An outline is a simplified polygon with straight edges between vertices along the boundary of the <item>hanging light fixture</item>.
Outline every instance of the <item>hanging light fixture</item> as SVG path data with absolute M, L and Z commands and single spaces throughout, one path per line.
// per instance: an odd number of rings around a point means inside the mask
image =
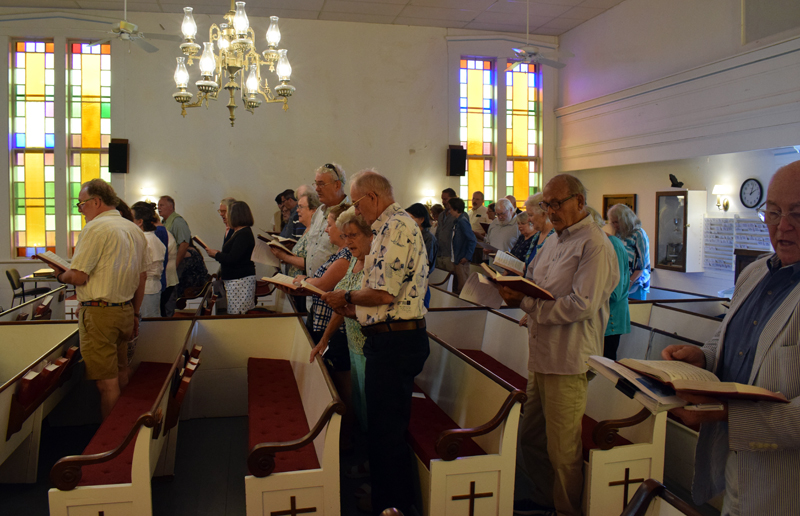
M 195 41 L 197 26 L 194 20 L 191 7 L 184 7 L 184 17 L 181 27 L 185 39 L 180 48 L 185 57 L 178 57 L 174 78 L 178 91 L 172 95 L 182 108 L 181 114 L 186 117 L 186 108 L 208 105 L 208 100 L 216 100 L 222 83 L 227 80 L 222 88 L 228 90 L 230 96 L 228 104 L 230 123 L 234 126 L 236 104 L 235 100 L 236 90 L 241 90 L 241 97 L 246 110 L 252 113 L 263 103 L 282 103 L 284 111 L 288 109 L 288 99 L 296 89 L 289 84 L 292 69 L 287 57 L 287 50 L 277 48 L 281 38 L 277 17 L 272 15 L 270 25 L 266 33 L 267 49 L 260 54 L 255 49 L 255 35 L 245 11 L 245 2 L 232 0 L 230 10 L 224 17 L 227 23 L 212 24 L 209 30 L 209 41 L 203 42 L 203 51 Z M 196 101 L 192 102 L 194 95 L 188 91 L 189 75 L 186 65 L 191 66 L 199 54 L 200 79 L 194 83 L 199 91 Z M 268 66 L 269 71 L 277 74 L 279 82 L 272 92 L 265 78 L 261 78 L 261 66 Z

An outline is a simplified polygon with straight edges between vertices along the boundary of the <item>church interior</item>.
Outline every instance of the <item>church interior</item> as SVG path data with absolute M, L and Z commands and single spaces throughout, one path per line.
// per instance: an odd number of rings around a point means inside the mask
M 539 64 L 538 140 L 537 191 L 555 174 L 574 174 L 588 189 L 588 204 L 600 210 L 606 196 L 635 196 L 636 211 L 648 236 L 659 230 L 657 192 L 704 191 L 705 205 L 696 206 L 700 228 L 704 219 L 756 219 L 755 207 L 745 207 L 739 195 L 744 181 L 755 177 L 765 189 L 776 169 L 800 159 L 800 6 L 795 0 L 409 0 L 252 0 L 246 8 L 261 51 L 271 16 L 280 16 L 281 48 L 289 49 L 293 92 L 286 105 L 265 103 L 249 114 L 237 98 L 235 124 L 230 124 L 226 90 L 217 100 L 182 115 L 173 78 L 181 40 L 146 39 L 159 50 L 151 52 L 107 33 L 123 16 L 123 0 L 0 0 L 0 45 L 11 50 L 18 41 L 54 42 L 54 175 L 55 218 L 51 246 L 59 256 L 68 256 L 72 239 L 68 218 L 71 131 L 67 119 L 65 49 L 71 43 L 92 43 L 110 36 L 110 136 L 129 141 L 128 173 L 110 174 L 112 187 L 127 204 L 169 195 L 195 235 L 220 242 L 224 231 L 216 210 L 225 196 L 246 201 L 253 210 L 256 230 L 271 230 L 277 193 L 314 181 L 314 170 L 325 163 L 339 163 L 349 176 L 371 166 L 391 180 L 400 206 L 437 201 L 446 187 L 463 193 L 462 178 L 447 174 L 447 148 L 462 143 L 459 101 L 459 66 L 463 58 L 491 60 L 498 78 L 515 57 L 512 48 L 527 44 L 562 53 L 563 69 Z M 691 273 L 654 267 L 651 281 L 653 288 L 711 298 L 730 297 L 734 283 L 734 256 L 721 267 L 702 261 Z M 41 262 L 18 256 L 14 215 L 14 150 L 11 144 L 0 155 L 9 164 L 9 180 L 0 182 L 0 206 L 12 215 L 0 228 L 0 262 L 26 276 L 41 268 Z M 126 16 L 146 35 L 180 35 L 184 4 L 173 0 L 130 0 Z M 212 23 L 220 23 L 229 6 L 227 0 L 194 2 L 199 44 Z M 245 443 L 224 441 L 228 433 L 242 431 L 242 417 L 201 431 L 187 425 L 187 436 L 202 444 L 212 433 L 234 448 Z M 437 313 L 432 320 L 446 341 L 451 324 L 472 324 L 457 314 Z M 247 331 L 197 324 L 195 332 L 206 332 L 220 342 L 225 331 L 247 340 Z M 182 339 L 189 326 L 151 329 L 154 339 Z M 195 506 L 196 514 L 245 514 L 243 496 L 222 512 Z M 12 101 L 0 103 L 0 116 L 9 119 L 9 143 L 15 135 Z M 512 191 L 508 176 L 495 167 L 494 192 Z M 170 500 L 169 485 L 153 482 L 153 500 Z M 0 307 L 12 305 L 12 287 L 0 284 Z M 724 186 L 729 208 L 722 211 L 713 190 Z M 213 482 L 230 483 L 224 466 L 213 474 Z M 13 84 L 0 81 L 0 96 L 11 99 Z M 289 340 L 298 336 L 286 321 L 278 324 Z M 0 506 L 13 495 L 7 485 L 0 488 Z M 477 349 L 492 339 L 481 327 Z M 37 490 L 38 506 L 46 503 L 46 488 Z M 719 506 L 704 506 L 702 514 L 718 514 Z M 696 248 L 688 250 L 702 257 L 702 230 Z M 196 64 L 190 67 L 191 83 L 200 78 Z M 15 498 L 14 514 L 29 514 Z M 484 446 L 500 450 L 500 437 Z M 13 75 L 11 58 L 0 65 Z M 656 265 L 655 244 L 651 239 L 651 262 Z M 496 151 L 494 160 L 505 162 L 505 152 Z M 269 73 L 269 85 L 275 89 L 278 77 Z M 652 429 L 667 423 L 653 416 Z M 515 336 L 517 329 L 493 321 Z M 217 267 L 215 260 L 206 259 L 210 273 Z M 208 368 L 217 352 L 209 346 Z M 671 187 L 670 174 L 684 185 Z M 458 302 L 441 297 L 447 306 L 459 306 Z

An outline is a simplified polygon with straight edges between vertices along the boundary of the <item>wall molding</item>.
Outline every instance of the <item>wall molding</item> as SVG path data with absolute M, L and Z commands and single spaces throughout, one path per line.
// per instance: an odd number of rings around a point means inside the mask
M 555 110 L 559 137 L 558 154 L 560 171 L 566 171 L 679 159 L 800 144 L 800 91 L 795 84 L 800 72 L 800 38 L 795 38 L 595 99 Z

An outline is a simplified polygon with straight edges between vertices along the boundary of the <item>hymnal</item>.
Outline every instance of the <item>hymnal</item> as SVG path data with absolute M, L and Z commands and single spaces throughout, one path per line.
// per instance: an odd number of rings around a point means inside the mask
M 192 236 L 192 240 L 205 249 L 209 249 L 210 247 L 201 239 L 197 236 Z
M 280 273 L 276 273 L 273 277 L 262 277 L 262 280 L 270 283 L 288 288 L 292 290 L 296 290 L 302 288 L 294 283 L 294 278 Z
M 500 308 L 503 303 L 503 298 L 499 293 L 495 283 L 485 276 L 476 272 L 471 275 L 465 284 L 459 296 L 460 298 L 470 302 L 496 309 Z
M 33 272 L 32 276 L 35 277 L 53 277 L 54 275 L 54 270 L 51 268 L 42 268 L 44 269 L 39 269 Z
M 627 396 L 639 402 L 654 414 L 663 411 L 686 406 L 687 402 L 677 396 L 674 390 L 646 376 L 640 374 L 607 358 L 600 356 L 590 356 L 587 363 L 590 367 L 609 380 L 622 392 Z
M 255 241 L 255 245 L 251 256 L 251 260 L 258 263 L 279 268 L 281 267 L 281 262 L 270 249 L 270 247 L 260 237 Z
M 533 282 L 521 276 L 504 276 L 499 274 L 484 263 L 480 265 L 486 273 L 488 278 L 496 283 L 507 287 L 531 297 L 548 300 L 555 300 L 554 296 L 546 290 L 540 287 Z
M 326 292 L 313 285 L 309 283 L 305 280 L 302 280 L 301 283 L 302 287 L 314 293 L 315 294 L 320 296 L 326 293 Z
M 65 271 L 70 269 L 70 265 L 67 261 L 56 254 L 50 251 L 45 251 L 44 253 L 40 253 L 32 256 L 44 262 L 60 272 L 61 271 Z
M 504 251 L 498 251 L 493 261 L 493 265 L 503 268 L 503 269 L 520 276 L 524 276 L 524 270 L 525 266 L 524 262 L 518 259 L 512 255 Z

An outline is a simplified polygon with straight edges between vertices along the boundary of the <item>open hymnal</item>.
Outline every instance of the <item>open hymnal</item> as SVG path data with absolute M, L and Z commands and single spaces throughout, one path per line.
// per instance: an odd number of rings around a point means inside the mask
M 299 285 L 294 284 L 294 278 L 280 273 L 278 273 L 271 277 L 261 277 L 262 280 L 273 284 L 289 288 L 289 289 L 294 290 L 301 288 Z
M 292 249 L 297 242 L 297 240 L 293 238 L 283 237 L 277 234 L 268 233 L 264 236 L 272 241 L 281 244 L 290 249 Z
M 460 298 L 470 302 L 496 309 L 501 307 L 503 303 L 503 298 L 499 293 L 495 283 L 482 274 L 476 272 L 469 277 L 462 290 L 459 296 Z
M 588 365 L 593 369 L 616 385 L 617 389 L 629 397 L 639 402 L 653 413 L 657 413 L 675 408 L 687 406 L 687 402 L 677 396 L 674 390 L 647 376 L 642 375 L 605 357 L 599 356 L 589 356 Z
M 312 292 L 316 295 L 320 296 L 326 293 L 326 292 L 313 285 L 309 283 L 305 280 L 302 280 L 301 283 L 302 287 Z
M 35 277 L 50 277 L 54 276 L 54 270 L 51 268 L 42 268 L 44 269 L 39 269 L 33 272 L 32 276 Z
M 32 256 L 44 262 L 52 267 L 57 270 L 59 269 L 65 271 L 70 269 L 70 265 L 67 261 L 56 254 L 50 251 L 46 251 Z
M 627 358 L 617 362 L 622 366 L 651 378 L 680 392 L 724 398 L 789 402 L 783 394 L 773 392 L 761 387 L 732 382 L 722 382 L 711 372 L 684 362 L 667 360 L 640 360 Z
M 524 272 L 525 266 L 524 262 L 518 259 L 512 255 L 504 251 L 498 251 L 494 258 L 493 265 L 501 268 L 519 276 L 524 276 Z
M 284 245 L 276 240 L 270 238 L 271 235 L 267 236 L 259 235 L 256 238 L 266 243 L 268 246 L 283 250 L 285 252 L 293 256 L 296 256 L 291 250 L 290 248 Z
M 505 286 L 522 293 L 527 296 L 540 299 L 551 300 L 555 299 L 553 295 L 545 289 L 540 287 L 533 282 L 521 276 L 503 276 L 492 269 L 484 263 L 480 265 L 489 279 L 499 285 Z
M 193 236 L 192 239 L 195 242 L 200 246 L 205 249 L 209 249 L 210 247 L 201 239 L 197 236 Z

